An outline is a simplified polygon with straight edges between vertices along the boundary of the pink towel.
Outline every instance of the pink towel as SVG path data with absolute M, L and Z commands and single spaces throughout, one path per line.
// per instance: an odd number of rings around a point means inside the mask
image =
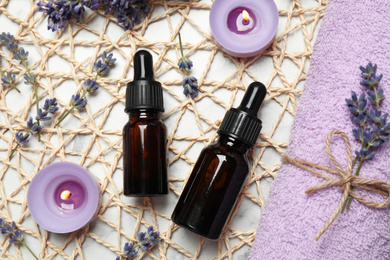
M 352 131 L 353 124 L 350 120 L 350 114 L 344 100 L 351 97 L 351 90 L 359 94 L 365 90 L 360 85 L 360 73 L 359 66 L 372 62 L 378 65 L 377 75 L 384 74 L 381 84 L 386 98 L 383 102 L 381 108 L 383 112 L 390 112 L 390 0 L 358 0 L 352 1 L 330 0 L 315 44 L 309 73 L 292 130 L 289 147 L 287 152 L 288 156 L 334 168 L 324 149 L 324 141 L 328 133 L 333 130 L 342 130 L 349 136 L 353 151 L 360 149 L 360 143 L 353 138 Z M 315 237 L 335 211 L 342 197 L 342 191 L 337 187 L 325 188 L 311 195 L 306 195 L 305 190 L 324 181 L 308 172 L 291 165 L 283 164 L 280 169 L 272 187 L 269 198 L 263 212 L 249 259 L 390 259 L 390 209 L 373 209 L 353 199 L 350 211 L 339 215 L 331 226 L 319 240 L 315 242 Z M 360 175 L 365 178 L 385 181 L 390 184 L 390 139 L 380 147 L 372 160 L 364 162 Z M 333 137 L 331 141 L 331 150 L 342 166 L 346 168 L 346 147 L 341 137 Z M 360 190 L 356 190 L 361 196 L 377 202 L 382 201 L 383 197 Z

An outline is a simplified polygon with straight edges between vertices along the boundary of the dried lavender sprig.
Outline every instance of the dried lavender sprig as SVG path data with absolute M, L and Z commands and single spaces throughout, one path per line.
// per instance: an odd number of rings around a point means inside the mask
M 35 117 L 36 121 L 34 122 L 32 117 L 31 116 L 27 122 L 27 126 L 28 130 L 25 134 L 20 133 L 16 133 L 15 135 L 16 145 L 12 151 L 10 156 L 9 157 L 11 160 L 15 152 L 20 146 L 29 142 L 29 138 L 32 134 L 36 134 L 40 137 L 40 132 L 44 127 L 39 124 L 40 120 L 45 121 L 52 119 L 51 118 L 50 114 L 55 114 L 55 113 L 59 108 L 55 98 L 51 99 L 50 98 L 46 99 L 43 107 L 38 109 L 38 115 Z
M 359 83 L 366 88 L 368 100 L 363 92 L 358 99 L 355 92 L 352 92 L 351 99 L 345 99 L 351 115 L 351 120 L 359 127 L 352 130 L 355 138 L 357 140 L 361 143 L 361 148 L 355 152 L 356 156 L 353 162 L 353 167 L 358 160 L 359 163 L 354 175 L 358 177 L 364 160 L 371 160 L 375 155 L 375 149 L 381 146 L 387 139 L 390 133 L 390 123 L 385 122 L 388 116 L 387 112 L 383 114 L 380 108 L 380 102 L 384 101 L 383 89 L 379 89 L 379 83 L 383 76 L 383 75 L 376 76 L 377 65 L 372 65 L 372 63 L 368 63 L 367 67 L 360 66 L 362 81 Z M 352 197 L 349 197 L 344 207 L 347 205 L 347 210 L 349 210 L 352 199 Z
M 0 43 L 5 46 L 9 46 L 8 47 L 14 54 L 13 58 L 16 60 L 19 60 L 22 65 L 26 68 L 27 74 L 26 76 L 25 74 L 25 80 L 26 80 L 25 84 L 32 85 L 34 90 L 36 102 L 36 107 L 37 113 L 38 115 L 39 107 L 38 87 L 38 83 L 34 74 L 32 74 L 26 61 L 27 61 L 28 56 L 29 52 L 24 50 L 24 48 L 18 46 L 18 45 L 14 37 L 14 36 L 9 33 L 4 33 L 4 32 L 0 34 Z M 38 141 L 40 141 L 40 134 L 38 134 Z M 38 120 L 38 124 L 39 126 L 39 122 Z
M 161 239 L 158 239 L 159 233 L 159 231 L 154 232 L 152 226 L 149 226 L 146 232 L 141 232 L 137 233 L 136 237 L 137 243 L 134 244 L 130 242 L 126 243 L 125 242 L 124 251 L 124 256 L 118 256 L 117 255 L 116 260 L 127 260 L 135 257 L 138 253 L 139 248 L 145 251 L 150 251 L 151 247 L 155 244 L 159 243 Z
M 10 86 L 12 87 L 17 91 L 20 93 L 21 93 L 19 89 L 17 88 L 15 82 L 16 84 L 16 76 L 12 74 L 9 72 L 8 71 L 6 75 L 3 70 L 0 67 L 0 73 L 3 77 L 1 79 L 2 83 L 0 84 L 4 87 L 8 87 Z
M 199 91 L 199 87 L 197 83 L 197 79 L 193 76 L 190 76 L 189 70 L 193 67 L 193 62 L 189 59 L 184 57 L 184 53 L 183 50 L 181 37 L 180 33 L 178 34 L 179 38 L 179 43 L 181 55 L 182 56 L 179 60 L 178 65 L 179 69 L 183 71 L 184 73 L 184 77 L 182 83 L 183 89 L 184 87 L 183 94 L 186 96 L 191 95 L 189 96 L 193 99 L 197 96 Z
M 27 245 L 24 241 L 23 233 L 24 232 L 18 229 L 17 228 L 15 222 L 11 222 L 13 223 L 11 225 L 2 218 L 0 218 L 0 225 L 1 233 L 5 236 L 9 236 L 9 242 L 13 244 L 23 244 L 29 251 L 34 257 L 34 258 L 38 260 L 38 258 L 33 252 Z
M 88 101 L 85 97 L 86 93 L 91 93 L 96 91 L 100 88 L 96 83 L 96 81 L 99 76 L 102 77 L 107 75 L 114 64 L 117 58 L 113 58 L 113 54 L 108 54 L 104 51 L 101 58 L 96 63 L 95 61 L 93 69 L 96 74 L 93 79 L 88 79 L 84 82 L 83 86 L 83 90 L 84 90 L 82 94 L 78 93 L 76 95 L 72 95 L 71 103 L 71 107 L 65 114 L 57 123 L 55 126 L 59 126 L 66 117 L 76 108 L 80 109 L 85 107 Z

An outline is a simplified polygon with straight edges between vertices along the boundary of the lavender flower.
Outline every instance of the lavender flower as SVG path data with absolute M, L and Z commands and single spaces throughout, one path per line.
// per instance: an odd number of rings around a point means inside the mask
M 47 99 L 46 98 L 45 103 L 43 107 L 44 110 L 52 114 L 53 114 L 57 111 L 58 111 L 59 107 L 58 109 L 58 103 L 56 102 L 56 98 L 52 98 L 54 99 Z
M 161 241 L 157 238 L 159 235 L 159 231 L 153 232 L 153 228 L 151 225 L 147 230 L 146 232 L 141 232 L 137 233 L 136 237 L 137 243 L 134 244 L 130 242 L 131 243 L 125 243 L 124 250 L 124 256 L 118 256 L 117 255 L 116 260 L 127 260 L 131 258 L 133 258 L 137 255 L 139 251 L 137 250 L 140 248 L 145 251 L 149 251 L 152 246 Z
M 112 53 L 108 55 L 107 54 L 106 52 L 103 52 L 102 58 L 98 60 L 98 61 L 94 63 L 94 71 L 96 72 L 96 76 L 95 78 L 99 76 L 105 76 L 109 73 L 111 65 L 112 67 L 117 59 L 113 58 L 113 54 Z
M 72 95 L 71 105 L 78 108 L 84 108 L 86 105 L 88 101 L 82 97 L 80 97 L 80 93 L 75 94 L 77 95 Z
M 38 115 L 36 116 L 36 120 L 47 121 L 51 119 L 51 117 L 47 116 L 48 113 L 40 108 L 38 111 Z
M 1 233 L 6 236 L 9 235 L 10 235 L 10 243 L 17 244 L 22 243 L 23 239 L 23 232 L 19 230 L 16 229 L 16 225 L 15 222 L 11 222 L 13 223 L 10 225 L 7 223 L 2 219 L 1 228 Z
M 10 225 L 2 219 L 3 223 L 2 221 L 1 233 L 4 235 L 8 235 L 13 233 L 16 225 L 15 222 L 12 222 L 12 225 Z
M 352 132 L 355 139 L 361 142 L 361 148 L 355 152 L 356 157 L 353 162 L 353 166 L 358 161 L 359 163 L 355 173 L 356 176 L 358 176 L 363 162 L 372 159 L 375 155 L 375 149 L 379 148 L 387 139 L 390 133 L 390 123 L 387 123 L 388 114 L 381 111 L 379 107 L 384 98 L 383 89 L 380 88 L 379 83 L 383 76 L 382 74 L 378 76 L 376 74 L 377 68 L 377 64 L 368 63 L 367 67 L 360 66 L 362 81 L 359 83 L 366 88 L 367 99 L 365 93 L 362 93 L 358 99 L 356 93 L 352 92 L 351 99 L 346 99 L 346 103 L 351 114 L 351 121 L 359 127 L 357 128 L 353 128 Z M 349 197 L 346 204 L 348 210 L 353 197 Z
M 153 226 L 149 226 L 147 230 L 147 234 L 146 236 L 148 240 L 154 243 L 158 243 L 160 242 L 160 238 L 159 240 L 158 237 L 160 233 L 159 231 L 153 232 Z
M 101 57 L 103 63 L 106 64 L 111 67 L 112 66 L 113 66 L 116 60 L 116 58 L 113 58 L 113 54 L 112 53 L 108 55 L 107 54 L 104 50 L 102 57 L 102 59 Z
M 37 80 L 35 75 L 33 74 L 29 74 L 31 75 L 26 75 L 24 76 L 25 82 L 23 82 L 27 85 L 35 86 L 37 84 Z
M 53 1 L 55 0 L 50 0 L 47 4 L 40 1 L 36 4 L 40 7 L 39 10 L 41 12 L 45 12 L 48 16 L 48 29 L 53 31 L 53 32 L 65 26 L 67 22 L 74 18 L 79 22 L 81 17 L 81 14 L 85 11 L 84 7 L 88 5 L 89 0 L 79 0 L 75 1 L 67 0 L 61 0 Z M 94 1 L 93 6 L 96 6 L 96 1 Z
M 14 54 L 13 58 L 16 60 L 18 60 L 22 62 L 27 60 L 29 52 L 24 50 L 24 48 L 19 48 L 19 51 Z M 11 47 L 10 45 L 10 49 L 14 51 L 15 52 Z
M 12 36 L 9 32 L 7 33 L 4 32 L 0 34 L 0 42 L 3 46 L 7 46 L 10 43 L 15 43 L 15 39 L 13 35 Z
M 16 133 L 15 136 L 16 141 L 19 145 L 28 143 L 29 141 L 30 134 Z
M 96 80 L 87 79 L 84 83 L 83 88 L 85 91 L 90 92 L 94 92 L 98 90 L 100 86 L 96 85 Z
M 38 120 L 47 121 L 51 119 L 51 117 L 47 115 L 52 114 L 53 114 L 59 109 L 57 105 L 59 104 L 56 102 L 56 98 L 52 98 L 54 99 L 46 99 L 45 102 L 44 106 L 38 110 L 38 115 L 36 116 L 36 120 Z
M 193 100 L 198 94 L 198 87 L 197 80 L 195 77 L 191 77 L 185 76 L 185 77 L 182 82 L 183 88 L 184 86 L 183 94 L 186 96 L 190 95 L 190 96 Z
M 15 152 L 20 146 L 29 142 L 30 133 L 29 132 L 25 134 L 21 133 L 16 133 L 15 136 L 16 143 L 17 143 L 15 147 L 12 151 L 9 157 L 9 161 L 10 160 Z M 0 228 L 4 228 L 3 224 L 4 223 L 0 221 Z
M 147 5 L 146 0 L 72 0 L 51 0 L 47 3 L 39 1 L 37 4 L 40 12 L 45 12 L 48 16 L 48 29 L 54 31 L 63 28 L 73 17 L 79 23 L 81 16 L 84 12 L 86 7 L 96 10 L 100 8 L 106 10 L 106 14 L 110 12 L 113 15 L 118 18 L 117 23 L 123 23 L 125 30 L 133 28 L 135 24 L 139 23 L 146 14 L 150 11 L 150 7 Z
M 31 133 L 38 134 L 44 127 L 37 124 L 39 123 L 35 122 L 34 122 L 32 117 L 31 116 L 27 122 L 27 127 Z
M 16 81 L 16 76 L 10 73 L 10 72 L 6 72 L 8 73 L 2 77 L 1 80 L 2 81 L 1 85 L 4 87 L 11 87 L 9 86 L 13 87 L 15 85 Z
M 360 149 L 359 151 L 355 151 L 356 156 L 361 160 L 368 160 L 373 158 L 375 154 L 375 153 L 371 151 L 373 150 L 367 149 L 369 150 L 365 149 Z
M 361 73 L 361 77 L 364 78 L 369 78 L 373 73 L 375 74 L 377 69 L 377 65 L 375 63 L 374 67 L 370 61 L 366 67 L 360 66 Z
M 184 73 L 184 78 L 182 82 L 183 90 L 183 94 L 186 96 L 190 95 L 189 96 L 193 99 L 197 96 L 199 91 L 199 87 L 197 83 L 197 79 L 196 78 L 192 76 L 190 77 L 189 71 L 193 66 L 193 62 L 189 59 L 184 57 L 183 49 L 182 45 L 181 36 L 179 32 L 179 41 L 180 51 L 182 56 L 179 61 L 178 64 L 179 69 L 183 71 Z
M 14 230 L 14 235 L 10 236 L 10 243 L 15 244 L 17 244 L 22 243 L 23 239 L 23 232 L 20 230 L 16 230 L 15 232 Z
M 110 67 L 106 64 L 101 61 L 103 60 L 98 60 L 98 61 L 94 63 L 94 70 L 98 76 L 106 76 L 108 73 L 110 69 Z
M 125 13 L 120 12 L 120 13 L 117 14 L 117 22 L 115 23 L 122 23 L 124 26 L 125 30 L 130 29 L 130 30 L 134 28 L 135 24 L 134 23 L 129 16 Z
M 33 252 L 27 245 L 23 240 L 24 239 L 23 232 L 24 231 L 18 230 L 14 221 L 11 225 L 8 223 L 2 218 L 0 218 L 0 225 L 1 233 L 5 236 L 9 236 L 9 242 L 13 244 L 23 244 L 29 251 L 33 256 L 34 258 L 38 260 L 38 258 Z
M 13 52 L 14 52 L 13 58 L 16 60 L 19 60 L 21 63 L 26 61 L 28 57 L 29 52 L 24 50 L 24 48 L 19 47 L 16 41 L 15 40 L 14 36 L 9 33 L 4 33 L 4 32 L 0 34 L 0 43 L 4 46 L 8 46 L 9 49 Z
M 190 59 L 183 57 L 179 60 L 178 65 L 179 69 L 182 70 L 182 71 L 191 69 L 193 67 L 193 63 Z

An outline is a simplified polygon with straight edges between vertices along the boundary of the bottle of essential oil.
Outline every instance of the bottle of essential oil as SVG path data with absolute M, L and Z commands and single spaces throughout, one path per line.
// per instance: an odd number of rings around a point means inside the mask
M 254 146 L 261 129 L 262 123 L 257 117 L 257 113 L 266 94 L 266 88 L 262 83 L 254 82 L 248 88 L 239 107 L 230 109 L 225 116 L 218 131 L 219 139 L 202 150 L 199 157 L 185 186 L 172 215 L 172 220 L 177 224 L 210 239 L 218 239 L 224 228 L 234 207 L 247 176 L 249 167 L 246 152 Z
M 136 53 L 134 57 L 134 77 L 133 81 L 127 84 L 125 112 L 129 114 L 129 122 L 124 126 L 123 133 L 123 153 L 124 175 L 124 195 L 129 196 L 153 196 L 164 195 L 168 193 L 167 159 L 166 140 L 166 127 L 161 119 L 161 115 L 164 110 L 163 103 L 163 96 L 161 84 L 154 80 L 152 55 L 144 49 Z

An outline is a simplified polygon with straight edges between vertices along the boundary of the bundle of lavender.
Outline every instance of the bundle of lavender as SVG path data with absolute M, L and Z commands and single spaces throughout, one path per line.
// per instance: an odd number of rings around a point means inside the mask
M 40 1 L 36 4 L 40 7 L 38 11 L 45 12 L 48 16 L 48 29 L 54 32 L 64 27 L 70 20 L 74 19 L 79 22 L 83 13 L 85 12 L 85 8 L 89 8 L 93 10 L 99 10 L 97 9 L 105 10 L 105 14 L 110 14 L 114 16 L 118 19 L 117 22 L 123 24 L 124 30 L 131 29 L 143 19 L 150 10 L 150 6 L 148 5 L 147 0 L 49 0 L 48 2 Z

